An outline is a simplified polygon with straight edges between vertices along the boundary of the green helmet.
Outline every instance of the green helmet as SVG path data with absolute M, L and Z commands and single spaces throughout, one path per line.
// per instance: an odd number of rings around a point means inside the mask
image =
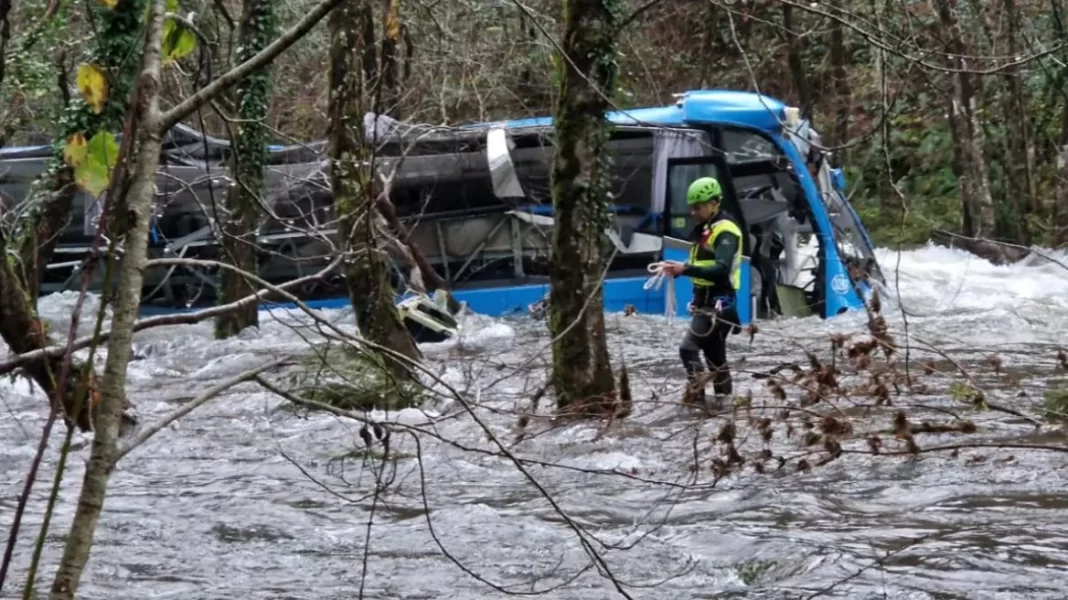
M 689 186 L 687 194 L 687 204 L 691 206 L 715 200 L 719 200 L 722 196 L 722 189 L 720 183 L 714 177 L 703 177 L 696 180 Z

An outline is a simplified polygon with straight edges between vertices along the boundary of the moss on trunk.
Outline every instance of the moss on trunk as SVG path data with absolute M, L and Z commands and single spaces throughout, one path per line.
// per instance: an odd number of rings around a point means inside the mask
M 346 347 L 329 347 L 307 359 L 303 368 L 291 375 L 289 381 L 292 392 L 299 396 L 346 410 L 364 411 L 381 410 L 392 411 L 420 405 L 426 395 L 426 389 L 414 380 L 397 382 L 392 371 L 379 356 Z
M 618 0 L 592 0 L 587 2 L 567 2 L 565 8 L 565 32 L 562 47 L 565 56 L 558 59 L 562 72 L 559 98 L 555 116 L 555 150 L 552 178 L 555 225 L 553 230 L 550 305 L 550 328 L 554 337 L 552 379 L 559 410 L 581 414 L 609 414 L 615 411 L 617 402 L 607 345 L 603 309 L 603 290 L 600 277 L 604 266 L 603 231 L 609 220 L 605 203 L 609 173 L 605 148 L 608 133 L 604 115 L 617 75 L 616 35 L 622 8 Z
M 361 26 L 365 14 L 370 9 L 369 0 L 347 0 L 331 14 L 329 25 L 331 38 L 329 90 L 330 131 L 328 138 L 331 183 L 338 222 L 338 243 L 348 256 L 344 270 L 346 285 L 354 308 L 357 327 L 365 338 L 412 360 L 420 358 L 414 341 L 404 326 L 395 305 L 389 270 L 389 261 L 379 229 L 380 218 L 375 201 L 377 190 L 369 163 L 372 156 L 365 139 L 362 124 L 366 93 L 373 98 L 376 90 L 365 87 L 362 66 L 366 48 L 374 42 Z M 409 369 L 399 361 L 385 357 L 390 369 L 399 380 L 411 379 Z
M 259 199 L 264 195 L 268 137 L 264 122 L 270 105 L 271 75 L 268 67 L 253 72 L 236 87 L 239 121 L 231 127 L 233 153 L 230 162 L 230 172 L 236 183 L 227 190 L 227 215 L 223 224 L 223 245 L 229 261 L 244 271 L 255 273 L 259 264 L 255 236 L 259 213 Z M 273 0 L 245 0 L 243 16 L 239 26 L 236 60 L 238 64 L 250 59 L 269 44 L 276 37 L 277 23 Z M 258 326 L 258 305 L 253 304 L 221 316 L 216 320 L 215 333 L 217 338 L 231 337 L 247 327 Z M 255 288 L 244 276 L 229 270 L 221 273 L 219 303 L 226 304 L 255 293 Z

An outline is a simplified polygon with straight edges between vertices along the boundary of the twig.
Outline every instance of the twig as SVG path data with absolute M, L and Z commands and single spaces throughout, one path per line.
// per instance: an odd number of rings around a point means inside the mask
M 342 0 L 324 0 L 303 17 L 300 21 L 257 54 L 229 71 L 161 115 L 162 131 L 166 131 L 195 111 L 198 107 L 212 100 L 253 72 L 267 65 L 301 38 L 335 8 L 341 4 Z
M 244 307 L 257 302 L 265 295 L 301 285 L 325 276 L 340 264 L 342 258 L 338 257 L 325 268 L 314 274 L 300 278 L 275 286 L 263 288 L 253 294 L 232 303 L 192 312 L 151 317 L 139 320 L 133 326 L 133 332 L 163 326 L 189 324 L 194 324 Z M 49 347 L 18 355 L 0 364 L 0 374 L 8 373 L 23 365 L 46 357 L 58 357 L 68 350 L 68 344 Z M 102 343 L 110 338 L 112 332 L 108 331 L 99 334 L 82 337 L 69 346 L 71 352 L 83 349 L 95 343 Z M 159 260 L 148 260 L 148 266 L 159 265 Z M 193 263 L 184 266 L 214 266 L 214 262 L 207 265 Z M 173 263 L 164 263 L 165 266 Z
M 208 402 L 225 391 L 242 383 L 253 380 L 261 373 L 281 365 L 292 359 L 287 356 L 275 359 L 259 367 L 245 371 L 212 387 L 182 406 L 161 419 L 149 427 L 118 451 L 113 461 L 113 466 L 129 453 L 150 439 L 161 430 Z
M 1042 421 L 1016 410 L 990 402 L 986 397 L 988 395 L 959 361 L 951 357 L 945 352 L 939 349 L 934 345 L 919 338 L 913 338 L 954 365 L 958 371 L 962 374 L 972 387 L 983 394 L 985 404 L 991 411 L 1001 412 L 1021 418 L 1028 421 L 1037 428 L 1042 426 Z

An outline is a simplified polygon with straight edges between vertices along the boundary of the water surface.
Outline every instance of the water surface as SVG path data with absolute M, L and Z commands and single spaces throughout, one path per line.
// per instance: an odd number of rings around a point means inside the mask
M 544 324 L 530 319 L 471 319 L 463 341 L 425 347 L 430 367 L 464 394 L 477 422 L 456 399 L 377 418 L 424 427 L 419 446 L 398 427 L 390 445 L 403 459 L 387 462 L 337 458 L 362 448 L 358 424 L 331 415 L 289 411 L 283 401 L 248 383 L 195 412 L 124 459 L 114 477 L 79 598 L 310 599 L 399 598 L 511 598 L 504 590 L 566 600 L 621 597 L 592 564 L 577 529 L 633 598 L 804 598 L 831 587 L 821 598 L 1068 598 L 1063 572 L 1068 563 L 1068 460 L 1053 452 L 985 449 L 922 455 L 919 459 L 852 454 L 806 473 L 745 470 L 714 483 L 710 463 L 719 453 L 712 440 L 724 419 L 703 420 L 676 406 L 681 373 L 675 346 L 685 324 L 654 315 L 608 316 L 615 364 L 626 358 L 634 391 L 636 415 L 624 423 L 547 427 L 544 418 L 530 421 L 530 439 L 517 443 L 517 411 L 530 411 L 530 397 L 541 384 L 548 355 Z M 952 249 L 926 248 L 901 254 L 883 252 L 880 257 L 892 285 L 897 280 L 906 312 L 913 370 L 934 355 L 921 353 L 925 342 L 959 360 L 999 405 L 1033 412 L 1045 387 L 1067 379 L 1056 367 L 1056 350 L 1068 334 L 1068 270 L 1040 260 L 1000 268 Z M 316 336 L 299 314 L 261 313 L 262 329 L 225 342 L 213 341 L 210 323 L 146 331 L 138 335 L 128 388 L 144 423 L 152 422 L 203 390 L 278 353 L 308 352 L 305 339 Z M 741 371 L 762 371 L 785 362 L 806 364 L 805 347 L 829 359 L 828 333 L 863 333 L 863 315 L 849 315 L 827 322 L 815 318 L 763 323 L 751 346 L 745 335 L 731 338 L 731 352 Z M 0 385 L 0 524 L 6 529 L 45 418 L 41 397 L 22 381 Z M 979 433 L 921 435 L 921 447 L 980 440 L 1012 440 L 1066 446 L 1060 431 L 1038 432 L 1022 419 L 991 411 L 972 416 Z M 16 553 L 15 578 L 4 585 L 3 598 L 19 595 L 62 437 L 54 434 Z M 71 462 L 46 547 L 40 589 L 47 589 L 70 522 L 88 449 L 82 447 Z M 854 421 L 867 430 L 890 428 L 891 410 L 920 403 L 967 412 L 945 392 L 947 377 L 934 375 L 925 380 L 933 391 Z M 64 331 L 74 295 L 45 298 L 44 314 Z M 739 374 L 736 386 L 759 404 L 773 402 L 763 381 Z M 904 341 L 904 320 L 894 291 L 883 302 L 895 336 Z M 776 454 L 796 456 L 805 450 L 778 426 L 771 445 Z M 762 446 L 741 420 L 742 452 L 751 457 Z M 995 375 L 987 361 L 996 352 L 1009 375 Z M 322 312 L 351 331 L 345 311 Z M 377 476 L 391 479 L 386 492 L 374 497 Z M 917 418 L 944 419 L 946 415 L 907 408 Z M 500 455 L 498 441 L 523 465 Z

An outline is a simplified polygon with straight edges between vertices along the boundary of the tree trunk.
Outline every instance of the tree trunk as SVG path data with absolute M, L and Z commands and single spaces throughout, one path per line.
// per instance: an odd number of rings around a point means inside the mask
M 361 63 L 365 82 L 372 85 L 379 80 L 379 67 L 375 28 L 374 11 L 371 2 L 360 0 L 357 18 L 353 25 L 359 27 L 363 37 Z
M 849 120 L 851 112 L 851 94 L 846 66 L 848 60 L 844 40 L 843 27 L 840 21 L 835 20 L 831 25 L 830 42 L 830 55 L 836 112 L 836 119 L 833 131 L 833 145 L 846 145 L 849 141 Z M 848 149 L 841 149 L 840 164 L 848 164 Z M 837 0 L 832 6 L 837 7 Z
M 793 8 L 790 4 L 782 4 L 782 13 L 784 34 L 787 44 L 787 61 L 797 92 L 802 118 L 812 119 L 813 101 L 811 89 L 806 75 L 801 53 L 803 46 L 795 27 Z
M 1051 207 L 1052 229 L 1050 241 L 1053 248 L 1059 248 L 1068 244 L 1068 96 L 1063 89 L 1063 82 L 1068 79 L 1068 67 L 1062 66 L 1059 73 L 1058 81 L 1062 84 L 1056 87 L 1062 100 L 1061 111 L 1061 131 L 1058 148 L 1057 171 L 1057 179 L 1054 196 Z M 1055 34 L 1061 39 L 1068 37 L 1068 32 L 1065 28 L 1064 13 L 1058 0 L 1050 0 L 1050 5 Z
M 232 264 L 247 272 L 257 273 L 258 257 L 255 235 L 260 208 L 265 189 L 265 165 L 267 161 L 267 131 L 264 123 L 270 106 L 271 74 L 268 66 L 252 73 L 236 87 L 239 120 L 232 128 L 232 154 L 230 162 L 230 172 L 236 183 L 228 188 L 226 216 L 223 225 L 223 246 Z M 243 13 L 238 32 L 237 63 L 244 62 L 265 48 L 276 35 L 277 21 L 272 0 L 245 0 Z M 218 339 L 230 337 L 248 327 L 258 326 L 258 306 L 254 304 L 221 316 L 216 320 L 215 334 Z M 219 304 L 228 304 L 256 292 L 255 286 L 239 273 L 225 270 L 221 274 Z
M 699 87 L 703 89 L 710 86 L 716 72 L 716 61 L 729 53 L 725 46 L 720 25 L 722 19 L 718 11 L 723 9 L 710 1 L 703 9 L 704 13 L 702 21 L 701 49 L 695 52 L 694 60 L 700 65 Z
M 601 273 L 605 263 L 603 255 L 603 232 L 608 220 L 605 203 L 609 181 L 608 154 L 605 150 L 608 133 L 604 115 L 616 78 L 617 24 L 622 7 L 620 0 L 573 0 L 565 3 L 565 30 L 562 45 L 561 69 L 559 98 L 556 110 L 552 190 L 555 223 L 553 231 L 550 274 L 550 328 L 554 337 L 552 379 L 559 410 L 582 414 L 611 414 L 616 408 L 615 387 L 606 340 Z
M 12 354 L 21 354 L 42 349 L 50 345 L 43 323 L 36 315 L 31 298 L 26 294 L 19 282 L 11 260 L 4 260 L 0 265 L 0 316 L 0 336 L 9 347 Z M 82 365 L 72 360 L 62 400 L 64 418 L 69 425 L 75 425 L 84 432 L 92 429 L 92 415 L 85 405 L 78 406 L 76 401 L 79 385 L 78 377 Z M 23 372 L 54 402 L 58 391 L 57 380 L 61 372 L 62 358 L 42 359 L 23 366 Z M 7 242 L 0 229 L 0 256 L 7 256 Z
M 36 302 L 45 268 L 50 261 L 59 236 L 72 217 L 73 200 L 77 192 L 72 171 L 63 158 L 63 149 L 68 139 L 78 132 L 90 139 L 98 130 L 117 132 L 122 125 L 138 64 L 128 58 L 135 54 L 142 30 L 142 20 L 147 0 L 120 0 L 112 9 L 97 1 L 88 5 L 94 20 L 94 43 L 86 62 L 102 67 L 108 76 L 107 102 L 98 113 L 77 93 L 68 104 L 59 123 L 61 130 L 49 168 L 37 183 L 41 191 L 38 200 L 25 219 L 20 219 L 15 239 L 22 265 L 18 275 L 29 296 Z
M 1005 75 L 1006 93 L 1002 97 L 1002 106 L 1006 122 L 1006 138 L 1008 153 L 1005 160 L 1007 175 L 1007 190 L 1010 195 L 1010 201 L 1014 206 L 1016 215 L 1013 219 L 1017 229 L 1016 233 L 1020 244 L 1029 246 L 1033 242 L 1030 220 L 1036 209 L 1034 182 L 1034 150 L 1029 122 L 1032 114 L 1028 107 L 1019 65 L 1009 66 Z M 1020 39 L 1020 12 L 1015 0 L 1003 0 L 1004 15 L 1007 21 L 1007 55 L 1011 57 L 1021 56 Z
M 97 409 L 94 437 L 75 515 L 49 600 L 72 600 L 91 551 L 96 525 L 104 504 L 109 478 L 114 465 L 125 397 L 125 383 L 134 325 L 139 311 L 150 221 L 153 210 L 156 169 L 158 165 L 162 136 L 159 105 L 161 33 L 165 0 L 153 0 L 147 21 L 141 71 L 135 105 L 136 139 L 123 138 L 122 144 L 135 144 L 130 156 L 136 160 L 129 186 L 112 188 L 128 190 L 128 209 L 125 251 L 120 268 L 120 286 L 117 292 L 99 405 Z
M 965 71 L 970 67 L 965 58 L 966 53 L 956 0 L 934 0 L 942 28 L 943 37 L 948 39 L 945 49 L 947 53 L 946 66 L 957 71 L 948 75 L 953 89 L 947 98 L 954 141 L 955 159 L 959 164 L 958 182 L 961 190 L 962 212 L 964 234 L 969 237 L 979 237 L 993 235 L 995 226 L 994 211 L 986 164 L 982 131 L 978 118 L 978 111 L 973 76 Z
M 538 57 L 538 43 L 541 38 L 535 23 L 522 6 L 518 11 L 519 30 L 523 40 L 516 42 L 522 44 L 526 48 L 522 60 L 522 65 L 515 88 L 518 101 L 527 113 L 535 113 L 543 111 L 552 103 L 550 97 L 545 79 L 541 77 L 540 71 L 542 64 Z
M 330 158 L 330 176 L 338 222 L 339 246 L 348 257 L 344 273 L 358 328 L 363 337 L 412 360 L 420 358 L 418 348 L 403 324 L 395 305 L 389 270 L 389 259 L 384 249 L 378 227 L 382 219 L 376 207 L 374 173 L 367 163 L 371 156 L 365 137 L 362 122 L 366 86 L 364 85 L 366 48 L 371 43 L 363 26 L 370 0 L 345 0 L 331 16 L 329 23 L 330 32 L 329 119 L 328 154 Z M 387 359 L 385 363 L 399 379 L 408 379 L 411 373 L 401 362 Z

